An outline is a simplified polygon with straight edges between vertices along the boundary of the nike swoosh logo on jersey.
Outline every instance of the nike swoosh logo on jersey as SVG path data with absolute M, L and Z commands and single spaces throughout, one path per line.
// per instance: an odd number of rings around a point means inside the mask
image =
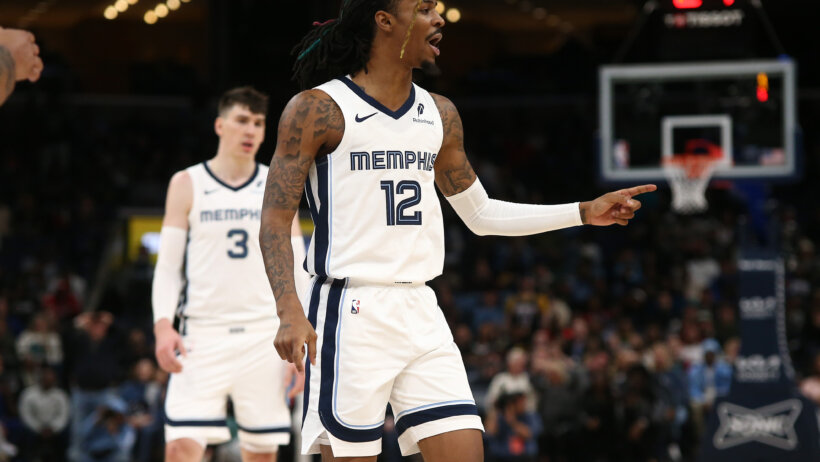
M 204 193 L 206 195 L 208 195 L 216 192 L 220 190 L 220 188 L 215 188 L 217 189 L 209 190 L 205 190 Z
M 355 122 L 360 123 L 376 115 L 378 113 L 376 112 L 375 112 L 371 114 L 360 118 L 358 114 L 356 114 L 355 118 Z

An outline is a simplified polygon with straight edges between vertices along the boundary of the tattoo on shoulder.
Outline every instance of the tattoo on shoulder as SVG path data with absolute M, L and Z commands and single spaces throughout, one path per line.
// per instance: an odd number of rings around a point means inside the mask
M 299 98 L 288 104 L 283 112 L 278 129 L 277 148 L 270 165 L 263 204 L 263 208 L 295 209 L 300 201 L 304 179 L 313 160 L 313 156 L 302 152 L 303 138 L 309 116 L 313 110 L 316 102 L 316 97 L 309 93 L 305 93 Z
M 0 100 L 4 99 L 13 91 L 15 83 L 15 63 L 11 53 L 5 46 L 0 46 L 0 92 Z
M 468 188 L 476 180 L 476 175 L 467 158 L 464 146 L 464 132 L 461 118 L 454 104 L 448 99 L 440 95 L 432 94 L 440 113 L 444 134 L 445 143 L 453 148 L 455 155 L 461 159 L 436 174 L 443 176 L 444 181 L 436 181 L 445 196 L 456 194 Z
M 316 108 L 317 117 L 314 123 L 314 130 L 313 134 L 314 138 L 318 138 L 327 135 L 327 139 L 340 140 L 345 128 L 343 113 L 334 100 L 328 96 L 322 98 L 317 98 Z M 337 143 L 331 142 L 323 144 L 323 150 L 329 152 L 335 149 Z

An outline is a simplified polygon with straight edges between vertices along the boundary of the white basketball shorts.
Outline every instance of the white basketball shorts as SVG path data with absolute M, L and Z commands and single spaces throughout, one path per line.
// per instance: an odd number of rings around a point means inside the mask
M 288 445 L 290 438 L 290 414 L 286 400 L 284 378 L 287 363 L 280 359 L 273 345 L 279 321 L 268 321 L 242 325 L 224 326 L 197 326 L 189 321 L 182 330 L 187 357 L 178 357 L 183 366 L 182 372 L 170 375 L 165 406 L 165 436 L 167 442 L 184 437 L 213 444 L 229 441 L 230 435 L 226 420 L 226 406 L 228 398 L 232 400 L 240 443 L 243 447 L 254 448 L 254 452 L 273 452 L 280 445 Z
M 318 334 L 316 364 L 306 369 L 305 404 L 302 432 L 302 452 L 306 454 L 318 453 L 321 445 L 331 445 L 335 457 L 373 456 L 380 453 L 382 432 L 387 404 L 391 405 L 395 417 L 401 451 L 405 455 L 419 452 L 418 441 L 442 433 L 463 429 L 483 429 L 469 385 L 461 356 L 432 290 L 424 285 L 402 286 L 379 286 L 360 284 L 344 279 L 313 277 L 307 316 Z

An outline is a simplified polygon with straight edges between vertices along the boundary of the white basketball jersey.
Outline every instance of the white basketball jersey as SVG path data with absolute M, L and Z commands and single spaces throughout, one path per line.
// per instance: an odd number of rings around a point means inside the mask
M 258 164 L 252 177 L 242 186 L 232 187 L 219 180 L 204 162 L 187 168 L 193 184 L 193 204 L 188 217 L 189 228 L 185 264 L 186 287 L 183 292 L 179 315 L 182 319 L 204 324 L 218 324 L 253 321 L 276 318 L 275 300 L 267 278 L 258 238 L 260 227 L 263 196 L 268 168 Z
M 315 227 L 307 257 L 307 269 L 312 274 L 334 278 L 351 278 L 374 283 L 423 283 L 441 274 L 443 267 L 444 247 L 442 214 L 434 183 L 435 175 L 433 167 L 443 140 L 443 128 L 436 104 L 428 92 L 414 84 L 405 105 L 393 112 L 365 93 L 345 76 L 316 87 L 328 94 L 341 109 L 345 122 L 344 135 L 336 150 L 312 164 L 306 186 L 306 194 Z

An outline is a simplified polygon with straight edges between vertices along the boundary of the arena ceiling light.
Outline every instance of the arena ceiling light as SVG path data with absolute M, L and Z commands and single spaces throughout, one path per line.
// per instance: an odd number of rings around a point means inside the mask
M 116 19 L 119 13 L 115 7 L 111 5 L 110 5 L 105 8 L 103 15 L 106 19 L 111 20 Z
M 155 7 L 154 11 L 158 18 L 166 18 L 169 13 L 169 9 L 164 3 L 160 3 Z
M 157 4 L 153 9 L 146 11 L 144 18 L 145 23 L 150 25 L 157 23 L 159 19 L 166 18 L 170 13 L 179 9 L 183 3 L 188 3 L 192 0 L 167 0 L 166 2 Z
M 110 20 L 114 20 L 121 14 L 128 10 L 130 6 L 135 5 L 140 0 L 117 0 L 112 4 L 107 6 L 103 13 L 104 18 Z
M 156 14 L 153 10 L 149 10 L 145 13 L 144 18 L 144 22 L 147 24 L 151 25 L 155 24 L 158 20 L 158 18 Z
M 461 18 L 461 13 L 459 9 L 455 8 L 451 8 L 447 10 L 446 11 L 446 15 L 445 13 L 446 20 L 450 22 L 451 23 L 457 23 Z

